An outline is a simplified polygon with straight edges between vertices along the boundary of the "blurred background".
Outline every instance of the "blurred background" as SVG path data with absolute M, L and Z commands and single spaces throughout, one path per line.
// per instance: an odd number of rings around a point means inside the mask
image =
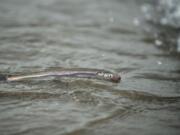
M 38 135 L 40 134 L 47 135 L 51 134 L 56 135 L 64 134 L 62 135 L 97 135 L 101 134 L 105 135 L 132 134 L 142 135 L 163 134 L 180 135 L 180 25 L 180 0 L 0 0 L 0 72 L 1 76 L 33 72 L 58 68 L 91 68 L 104 69 L 117 72 L 122 78 L 120 84 L 114 84 L 101 80 L 97 80 L 81 78 L 48 78 L 41 80 L 30 80 L 8 83 L 1 80 L 0 85 L 0 131 L 1 135 Z

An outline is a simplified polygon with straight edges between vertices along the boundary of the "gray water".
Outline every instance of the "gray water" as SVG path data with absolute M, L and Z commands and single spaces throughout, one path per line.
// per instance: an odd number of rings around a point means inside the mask
M 120 83 L 116 84 L 102 80 L 83 78 L 69 78 L 71 77 L 34 79 L 17 82 L 0 81 L 0 135 L 50 135 L 85 135 L 97 135 L 101 134 L 106 135 L 132 134 L 143 135 L 157 135 L 164 134 L 176 135 L 180 134 L 180 68 L 179 54 L 175 45 L 165 41 L 171 41 L 171 36 L 165 39 L 162 35 L 170 32 L 178 37 L 177 29 L 173 30 L 166 26 L 162 26 L 146 21 L 146 13 L 142 12 L 142 6 L 145 11 L 147 2 L 153 7 L 154 1 L 118 0 L 22 0 L 0 0 L 0 72 L 1 76 L 32 72 L 58 68 L 91 68 L 104 69 L 117 72 L 122 78 Z

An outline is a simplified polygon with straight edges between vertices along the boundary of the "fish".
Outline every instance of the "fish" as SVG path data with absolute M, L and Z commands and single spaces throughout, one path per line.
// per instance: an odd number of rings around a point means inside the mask
M 27 79 L 38 78 L 42 77 L 55 76 L 74 76 L 81 75 L 86 76 L 84 77 L 91 75 L 89 76 L 94 76 L 98 78 L 98 79 L 102 79 L 116 83 L 119 83 L 121 79 L 121 78 L 117 73 L 105 70 L 100 69 L 96 69 L 80 68 L 70 68 L 68 69 L 60 69 L 45 71 L 36 72 L 24 74 L 17 75 L 11 76 L 6 76 L 6 80 L 10 82 L 11 81 L 17 81 Z

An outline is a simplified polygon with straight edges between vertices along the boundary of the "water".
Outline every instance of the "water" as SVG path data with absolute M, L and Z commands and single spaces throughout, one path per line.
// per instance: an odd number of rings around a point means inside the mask
M 159 1 L 154 1 L 154 3 L 144 3 L 141 8 L 144 13 L 145 19 L 149 22 L 155 26 L 152 31 L 150 29 L 146 29 L 146 32 L 149 33 L 149 37 L 151 37 L 154 39 L 156 39 L 155 42 L 156 45 L 169 51 L 169 53 L 175 54 L 173 53 L 177 52 L 179 57 L 180 49 L 180 41 L 179 43 L 180 37 L 180 29 L 179 31 L 180 25 L 180 1 L 178 0 L 157 0 Z
M 177 28 L 170 24 L 166 25 L 155 23 L 154 18 L 146 19 L 153 11 L 147 11 L 148 7 L 157 9 L 158 4 L 154 1 L 150 1 L 115 0 L 111 1 L 105 0 L 60 0 L 62 1 L 54 0 L 0 0 L 0 71 L 2 75 L 32 72 L 56 68 L 95 68 L 115 71 L 121 75 L 122 79 L 121 84 L 116 84 L 99 80 L 80 78 L 48 78 L 37 80 L 36 79 L 9 83 L 2 81 L 0 83 L 0 131 L 2 135 L 11 135 L 20 134 L 34 135 L 42 134 L 47 135 L 51 134 L 55 135 L 64 134 L 62 135 L 107 134 L 107 135 L 128 134 L 148 135 L 155 134 L 168 134 L 175 135 L 180 133 L 180 70 L 179 55 L 177 47 L 178 36 Z M 165 36 L 170 33 L 176 37 Z

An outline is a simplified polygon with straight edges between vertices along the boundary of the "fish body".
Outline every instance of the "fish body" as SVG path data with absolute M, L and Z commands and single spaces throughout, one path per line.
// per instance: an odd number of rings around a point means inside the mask
M 51 76 L 66 76 L 83 75 L 88 75 L 97 76 L 95 77 L 103 79 L 118 83 L 119 82 L 120 82 L 121 77 L 116 73 L 105 70 L 95 69 L 78 68 L 72 68 L 70 69 L 60 69 L 49 71 L 36 72 L 32 73 L 19 75 L 11 76 L 8 77 L 7 75 L 6 80 L 9 81 L 16 81 L 25 79 L 34 78 L 44 77 Z

